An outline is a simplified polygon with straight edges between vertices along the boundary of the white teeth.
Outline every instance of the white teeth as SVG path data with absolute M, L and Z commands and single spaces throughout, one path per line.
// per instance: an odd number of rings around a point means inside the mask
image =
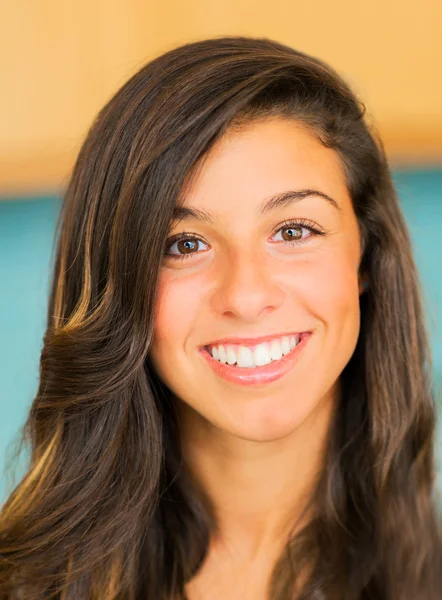
M 226 353 L 223 345 L 220 345 L 218 348 L 219 357 L 218 360 L 223 363 L 226 363 L 227 361 L 226 357 Z
M 236 352 L 237 358 L 237 367 L 251 367 L 255 366 L 254 363 L 253 355 L 252 351 L 248 348 L 244 346 L 240 346 Z
M 273 340 L 270 345 L 270 356 L 272 360 L 279 360 L 283 355 L 280 343 L 278 341 L 274 340 Z
M 256 366 L 263 366 L 271 362 L 270 349 L 269 344 L 263 343 L 254 348 L 253 353 L 253 361 Z
M 226 352 L 226 360 L 228 364 L 233 365 L 236 363 L 237 359 L 236 354 L 232 347 L 228 346 Z
M 260 344 L 252 349 L 248 347 L 244 346 L 220 345 L 211 347 L 211 353 L 212 357 L 225 364 L 233 365 L 235 364 L 239 367 L 248 367 L 263 366 L 277 360 L 281 359 L 283 355 L 287 354 L 300 342 L 300 334 L 296 334 L 291 336 L 287 336 L 264 343 Z
M 290 342 L 288 337 L 286 336 L 285 335 L 282 339 L 281 346 L 282 352 L 284 355 L 288 353 L 290 350 Z

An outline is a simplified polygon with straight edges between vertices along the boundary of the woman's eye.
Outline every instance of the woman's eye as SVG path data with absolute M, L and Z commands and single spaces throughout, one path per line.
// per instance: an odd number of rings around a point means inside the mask
M 303 243 L 307 241 L 311 236 L 313 228 L 295 224 L 290 226 L 285 226 L 279 229 L 276 233 L 282 232 L 282 240 L 290 244 L 291 245 L 299 243 Z M 307 237 L 303 234 L 303 230 L 311 231 L 311 234 Z
M 167 248 L 166 256 L 170 256 L 174 258 L 182 259 L 186 258 L 190 258 L 192 254 L 195 254 L 198 249 L 199 244 L 204 242 L 199 238 L 192 236 L 189 234 L 182 234 L 181 237 L 171 243 Z M 176 247 L 177 254 L 172 252 L 172 248 Z
M 291 246 L 299 245 L 307 242 L 313 237 L 321 235 L 325 235 L 325 232 L 320 230 L 315 226 L 303 219 L 302 222 L 287 222 L 279 226 L 273 237 L 281 232 L 282 240 L 275 240 L 284 242 Z M 187 233 L 183 233 L 171 239 L 167 245 L 166 252 L 166 256 L 175 259 L 187 259 L 198 253 L 200 244 L 206 244 L 202 239 L 193 234 Z M 304 234 L 303 230 L 310 232 L 309 236 Z

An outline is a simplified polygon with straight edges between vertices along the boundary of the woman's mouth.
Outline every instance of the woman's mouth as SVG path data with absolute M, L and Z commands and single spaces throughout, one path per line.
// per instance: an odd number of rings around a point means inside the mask
M 296 363 L 312 332 L 308 331 L 275 338 L 266 342 L 258 344 L 254 346 L 228 343 L 205 346 L 200 351 L 214 372 L 229 381 L 243 385 L 258 385 L 272 382 L 284 376 Z

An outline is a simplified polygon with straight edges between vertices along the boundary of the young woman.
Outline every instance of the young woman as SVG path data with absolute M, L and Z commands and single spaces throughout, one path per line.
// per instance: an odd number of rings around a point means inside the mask
M 322 61 L 268 39 L 233 37 L 192 42 L 154 59 L 129 80 L 100 112 L 80 151 L 62 206 L 38 390 L 22 434 L 33 450 L 29 470 L 3 506 L 0 528 L 0 599 L 121 600 L 437 600 L 442 594 L 442 538 L 434 478 L 435 405 L 432 393 L 431 366 L 418 280 L 409 237 L 380 138 L 365 118 L 365 107 L 339 75 Z

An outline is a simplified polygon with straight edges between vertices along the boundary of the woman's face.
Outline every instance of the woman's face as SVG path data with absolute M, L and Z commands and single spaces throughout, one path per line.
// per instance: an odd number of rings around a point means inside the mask
M 273 119 L 249 124 L 240 131 L 229 132 L 209 153 L 182 206 L 193 211 L 180 214 L 173 226 L 160 272 L 151 360 L 159 376 L 186 411 L 202 424 L 244 439 L 260 441 L 284 438 L 299 427 L 320 404 L 333 402 L 338 396 L 338 380 L 355 349 L 360 327 L 359 296 L 361 289 L 358 271 L 361 256 L 359 231 L 338 154 L 324 147 L 300 123 L 283 119 Z M 264 206 L 271 198 L 300 190 L 311 190 L 303 196 Z M 331 199 L 326 199 L 313 192 L 325 193 Z

